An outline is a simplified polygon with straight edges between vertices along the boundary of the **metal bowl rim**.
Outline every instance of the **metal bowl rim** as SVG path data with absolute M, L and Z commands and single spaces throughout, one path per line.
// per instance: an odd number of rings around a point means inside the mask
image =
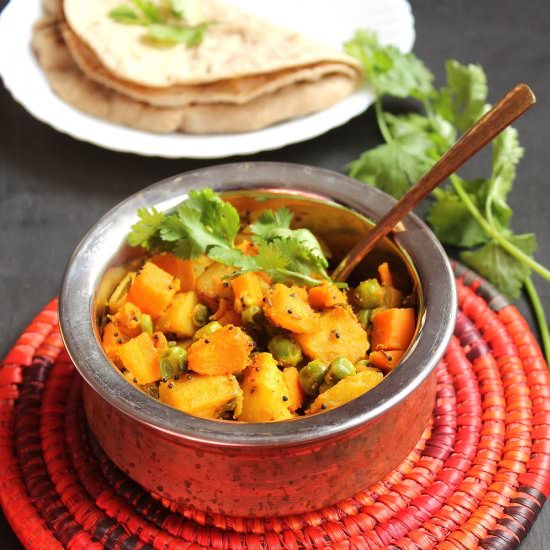
M 106 248 L 111 248 L 111 257 L 122 241 L 118 239 L 114 248 L 105 236 L 116 230 L 121 235 L 127 233 L 139 207 L 181 202 L 190 189 L 209 187 L 223 191 L 245 189 L 276 188 L 282 191 L 317 195 L 345 206 L 374 220 L 394 204 L 394 199 L 377 189 L 330 170 L 297 164 L 272 162 L 242 162 L 214 166 L 187 172 L 164 179 L 130 196 L 108 211 L 87 233 L 76 248 L 69 261 L 63 277 L 59 303 L 60 326 L 62 337 L 72 361 L 83 378 L 105 401 L 144 426 L 188 443 L 207 444 L 224 447 L 287 446 L 304 445 L 313 441 L 331 439 L 351 430 L 360 429 L 399 402 L 421 385 L 440 360 L 452 335 L 456 313 L 457 303 L 453 272 L 443 248 L 431 231 L 416 215 L 410 214 L 402 221 L 407 230 L 394 235 L 394 242 L 410 256 L 420 278 L 426 303 L 426 318 L 416 346 L 396 371 L 371 391 L 345 405 L 321 414 L 285 422 L 247 424 L 207 420 L 191 416 L 164 405 L 139 391 L 121 377 L 106 358 L 94 335 L 93 300 L 98 281 L 108 262 L 100 260 Z

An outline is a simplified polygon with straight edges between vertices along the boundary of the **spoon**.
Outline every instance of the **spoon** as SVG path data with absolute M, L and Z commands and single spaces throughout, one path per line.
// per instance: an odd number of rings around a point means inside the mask
M 374 247 L 379 240 L 389 234 L 401 220 L 405 216 L 432 191 L 514 121 L 527 111 L 536 101 L 534 94 L 527 84 L 518 84 L 512 89 L 470 128 L 462 136 L 433 166 L 380 220 L 354 247 L 344 258 L 336 268 L 332 275 L 333 280 L 341 282 L 346 280 L 355 267 Z

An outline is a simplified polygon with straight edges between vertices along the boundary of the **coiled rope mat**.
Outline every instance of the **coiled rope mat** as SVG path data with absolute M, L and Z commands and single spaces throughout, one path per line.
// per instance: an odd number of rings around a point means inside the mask
M 432 423 L 409 456 L 383 480 L 347 500 L 326 509 L 302 515 L 261 520 L 210 515 L 187 509 L 178 510 L 150 495 L 117 469 L 88 436 L 81 404 L 81 382 L 63 348 L 58 329 L 55 301 L 43 310 L 22 335 L 0 368 L 0 497 L 3 510 L 20 540 L 29 549 L 196 549 L 296 549 L 307 548 L 364 549 L 384 548 L 410 550 L 431 548 L 452 549 L 514 549 L 526 535 L 550 491 L 550 376 L 535 339 L 521 314 L 486 283 L 461 266 L 456 266 L 459 306 L 455 335 L 438 370 L 437 400 Z

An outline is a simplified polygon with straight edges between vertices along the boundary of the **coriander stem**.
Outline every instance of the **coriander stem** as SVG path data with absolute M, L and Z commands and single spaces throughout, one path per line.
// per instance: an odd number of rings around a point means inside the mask
M 272 270 L 274 271 L 292 278 L 300 280 L 312 286 L 316 286 L 322 283 L 322 281 L 306 275 L 297 272 L 282 268 Z
M 386 143 L 391 143 L 393 140 L 393 138 L 386 123 L 383 112 L 382 107 L 381 99 L 377 96 L 375 103 L 375 110 L 377 122 L 381 133 Z
M 511 243 L 494 227 L 488 223 L 465 191 L 460 181 L 454 173 L 450 178 L 451 183 L 455 191 L 465 205 L 472 216 L 486 233 L 490 237 L 502 247 L 510 255 L 534 271 L 546 280 L 550 281 L 550 271 L 541 265 L 528 255 Z
M 538 326 L 542 344 L 543 350 L 547 363 L 550 363 L 550 333 L 544 310 L 541 303 L 537 290 L 532 281 L 532 277 L 527 277 L 524 282 L 525 289 L 532 306 Z

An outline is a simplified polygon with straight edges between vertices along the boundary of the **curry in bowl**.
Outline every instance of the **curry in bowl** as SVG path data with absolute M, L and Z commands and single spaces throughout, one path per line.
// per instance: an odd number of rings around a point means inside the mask
M 125 266 L 126 273 L 107 297 L 99 322 L 103 351 L 128 381 L 161 402 L 189 414 L 205 418 L 254 422 L 280 421 L 318 413 L 343 405 L 375 387 L 397 365 L 412 341 L 417 327 L 416 298 L 411 280 L 391 266 L 391 257 L 377 259 L 375 272 L 349 285 L 336 284 L 328 276 L 330 245 L 303 226 L 285 207 L 259 209 L 240 216 L 236 208 L 209 189 L 191 192 L 188 198 L 169 214 L 143 209 L 127 240 L 143 252 Z

